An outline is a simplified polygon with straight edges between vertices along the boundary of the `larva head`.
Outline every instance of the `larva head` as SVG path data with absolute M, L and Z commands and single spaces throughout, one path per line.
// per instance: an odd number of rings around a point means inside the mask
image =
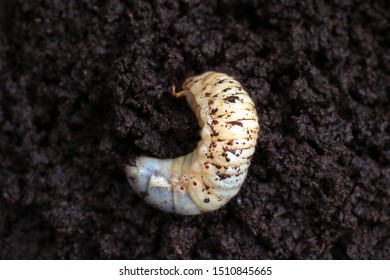
M 210 71 L 211 72 L 206 72 L 200 75 L 189 78 L 184 82 L 183 87 L 184 90 L 188 90 L 194 95 L 200 95 L 202 91 L 202 87 L 203 87 L 205 81 L 212 75 L 216 74 L 218 73 L 214 72 Z
M 200 127 L 203 127 L 204 123 L 204 117 L 202 117 L 201 112 L 204 111 L 200 107 L 201 101 L 204 97 L 205 101 L 208 98 L 202 94 L 204 90 L 205 83 L 219 73 L 214 72 L 206 72 L 200 75 L 192 77 L 186 80 L 183 85 L 183 89 L 185 93 L 188 104 L 190 105 L 194 113 L 196 114 Z

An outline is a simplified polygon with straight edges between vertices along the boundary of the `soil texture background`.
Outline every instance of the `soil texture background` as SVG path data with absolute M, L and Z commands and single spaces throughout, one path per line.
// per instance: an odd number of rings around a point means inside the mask
M 390 259 L 390 5 L 388 1 L 343 0 L 333 1 L 180 0 L 92 0 L 46 1 L 2 0 L 0 4 L 0 259 Z M 261 134 L 247 179 L 240 193 L 221 210 L 197 216 L 185 217 L 161 212 L 147 205 L 130 188 L 123 172 L 123 163 L 140 154 L 170 159 L 191 152 L 199 140 L 199 129 L 196 118 L 185 101 L 171 96 L 171 84 L 179 88 L 186 78 L 208 70 L 215 70 L 233 75 L 254 99 L 260 119 Z

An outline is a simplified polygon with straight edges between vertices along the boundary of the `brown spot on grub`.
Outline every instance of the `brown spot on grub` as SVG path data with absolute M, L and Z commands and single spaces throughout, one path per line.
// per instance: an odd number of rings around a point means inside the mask
M 224 98 L 224 100 L 231 103 L 235 103 L 237 99 L 238 101 L 239 99 L 239 97 L 237 96 L 231 96 Z
M 232 121 L 227 123 L 230 123 L 228 124 L 237 125 L 243 127 L 243 126 L 242 122 L 238 121 Z

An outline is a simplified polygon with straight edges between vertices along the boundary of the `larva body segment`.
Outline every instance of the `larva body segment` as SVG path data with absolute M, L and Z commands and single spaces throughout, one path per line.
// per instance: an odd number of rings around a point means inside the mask
M 218 209 L 224 205 L 237 194 L 246 178 L 251 158 L 255 150 L 259 129 L 258 118 L 254 103 L 247 93 L 238 82 L 226 74 L 214 72 L 207 72 L 203 74 L 187 79 L 183 85 L 183 91 L 189 104 L 197 116 L 201 130 L 201 140 L 195 150 L 187 155 L 172 159 L 159 159 L 147 157 L 138 157 L 134 164 L 126 165 L 125 170 L 128 181 L 136 192 L 148 203 L 164 211 L 185 215 L 194 215 Z

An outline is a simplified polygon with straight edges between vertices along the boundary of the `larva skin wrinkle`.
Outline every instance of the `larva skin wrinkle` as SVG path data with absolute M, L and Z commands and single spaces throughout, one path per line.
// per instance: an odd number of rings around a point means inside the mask
M 246 178 L 251 158 L 254 153 L 259 131 L 258 118 L 254 103 L 240 83 L 226 74 L 214 72 L 207 72 L 201 75 L 190 78 L 183 84 L 183 91 L 189 104 L 198 118 L 201 129 L 201 140 L 195 150 L 187 155 L 172 159 L 159 159 L 148 157 L 140 157 L 136 159 L 134 164 L 130 164 L 125 167 L 126 176 L 133 189 L 148 203 L 164 211 L 185 215 L 194 215 L 218 209 L 224 205 L 237 194 Z

